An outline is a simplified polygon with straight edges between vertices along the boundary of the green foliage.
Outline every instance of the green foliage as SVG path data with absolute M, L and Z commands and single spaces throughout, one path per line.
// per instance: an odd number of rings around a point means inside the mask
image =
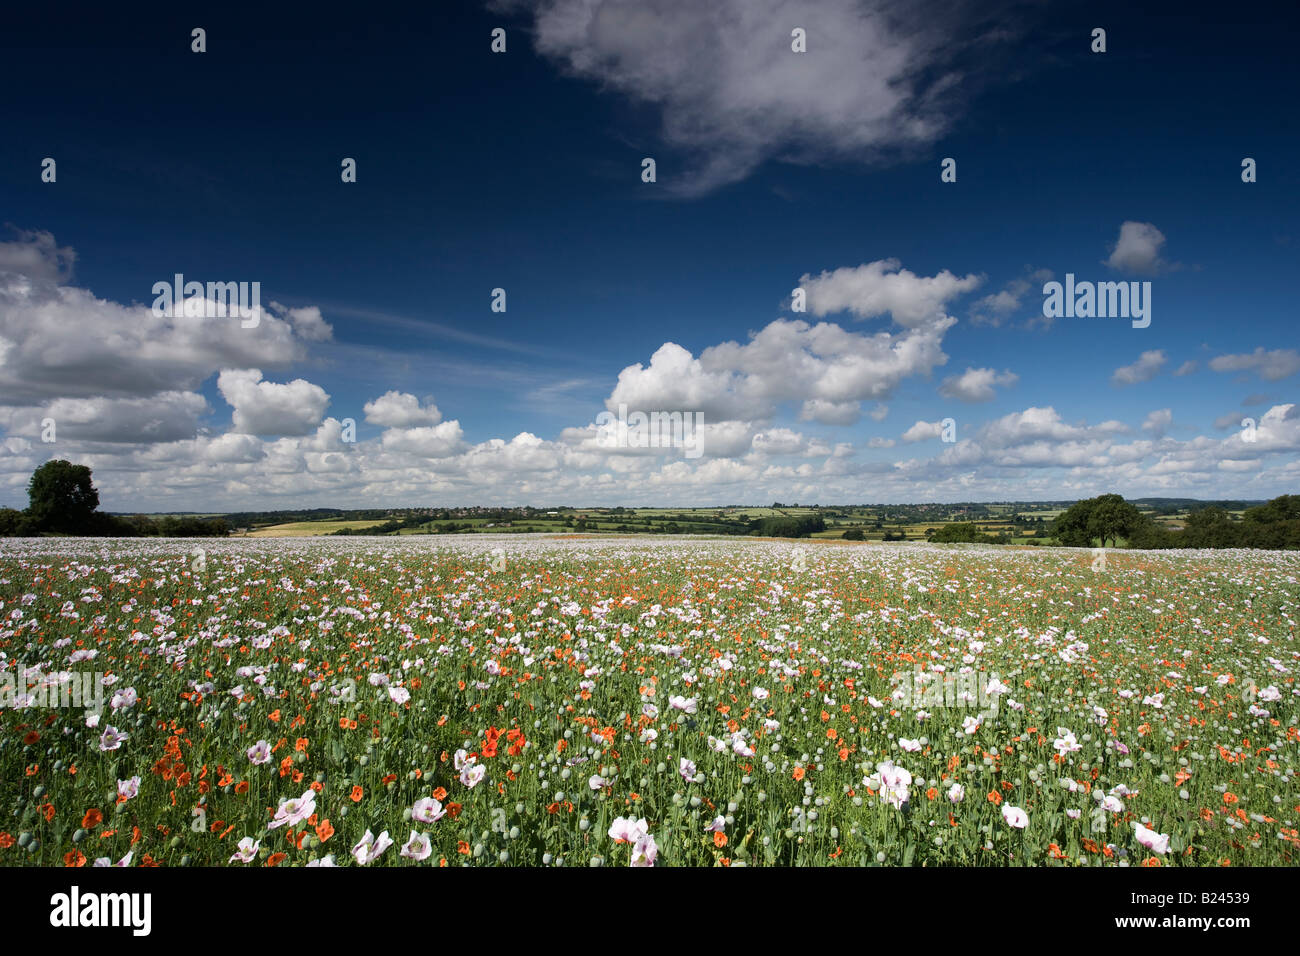
M 1143 521 L 1143 517 L 1136 507 L 1125 501 L 1119 494 L 1107 494 L 1091 500 L 1086 525 L 1089 536 L 1099 538 L 1104 548 L 1108 539 L 1113 545 L 1118 543 L 1118 538 L 1130 536 Z
M 808 537 L 813 533 L 825 530 L 825 519 L 820 515 L 807 515 L 796 517 L 774 517 L 757 519 L 750 523 L 752 533 L 762 536 L 799 538 Z
M 0 536 L 29 536 L 37 534 L 33 521 L 25 512 L 10 508 L 2 508 L 0 512 Z
M 1064 546 L 1091 547 L 1098 539 L 1103 547 L 1124 538 L 1130 548 L 1151 549 L 1190 548 L 1204 549 L 1249 548 L 1272 550 L 1300 549 L 1300 496 L 1284 495 L 1246 511 L 1241 521 L 1234 520 L 1229 512 L 1217 504 L 1199 508 L 1187 514 L 1182 531 L 1171 529 L 1143 514 L 1119 495 L 1111 494 L 1079 502 L 1058 517 L 1054 526 L 1054 536 Z
M 84 465 L 75 465 L 65 460 L 52 460 L 37 468 L 29 482 L 29 507 L 24 513 L 11 508 L 0 509 L 0 536 L 34 536 L 46 533 L 101 537 L 135 537 L 144 536 L 189 537 L 225 536 L 230 533 L 226 520 L 168 516 L 156 521 L 142 515 L 121 517 L 98 511 L 99 497 L 92 481 L 91 469 Z
M 1151 550 L 1166 549 L 1176 547 L 1177 534 L 1158 522 L 1146 517 L 1128 538 L 1128 545 L 1132 548 Z
M 1136 507 L 1117 494 L 1108 494 L 1077 502 L 1057 518 L 1053 532 L 1062 545 L 1074 547 L 1092 547 L 1094 539 L 1099 540 L 1102 547 L 1106 546 L 1108 539 L 1113 545 L 1118 543 L 1118 538 L 1131 538 L 1146 520 Z
M 92 484 L 90 468 L 59 459 L 49 461 L 37 468 L 30 479 L 28 490 L 30 503 L 27 513 L 39 531 L 49 531 L 66 534 L 88 534 L 91 530 L 91 517 L 99 503 L 98 493 Z
M 963 522 L 949 524 L 925 530 L 927 540 L 934 543 L 964 543 L 1009 544 L 1011 539 L 1004 533 L 992 535 L 981 532 L 977 524 L 970 522 Z M 897 540 L 903 540 L 905 536 L 900 535 Z

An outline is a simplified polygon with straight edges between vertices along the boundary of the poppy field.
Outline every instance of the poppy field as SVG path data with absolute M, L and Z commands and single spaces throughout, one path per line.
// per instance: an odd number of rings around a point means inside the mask
M 31 866 L 1291 866 L 1300 852 L 1296 669 L 1300 555 L 1254 551 L 1110 552 L 1100 569 L 1091 552 L 1065 549 L 476 535 L 473 539 L 6 540 L 0 561 L 0 864 Z

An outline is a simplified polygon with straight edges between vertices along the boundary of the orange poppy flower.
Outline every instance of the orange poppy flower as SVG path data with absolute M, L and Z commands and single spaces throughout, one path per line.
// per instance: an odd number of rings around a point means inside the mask
M 350 799 L 354 802 L 360 802 L 364 795 L 364 789 L 359 785 L 354 785 L 351 790 L 350 795 Z
M 103 819 L 102 812 L 95 808 L 93 808 L 85 812 L 82 821 L 82 827 L 86 829 L 91 829 L 99 825 Z

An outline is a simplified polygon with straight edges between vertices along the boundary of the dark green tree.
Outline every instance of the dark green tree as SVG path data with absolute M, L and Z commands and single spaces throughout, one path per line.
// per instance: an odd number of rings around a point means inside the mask
M 13 536 L 23 536 L 26 532 L 26 525 L 30 523 L 24 513 L 15 509 L 6 507 L 0 510 L 0 536 L 8 537 Z
M 1103 549 L 1109 539 L 1113 545 L 1117 544 L 1120 537 L 1128 538 L 1142 525 L 1143 517 L 1136 507 L 1126 501 L 1119 494 L 1106 494 L 1090 500 L 1092 505 L 1085 525 L 1090 539 L 1094 537 L 1099 538 Z
M 1128 543 L 1130 547 L 1140 549 L 1166 549 L 1176 547 L 1177 534 L 1158 522 L 1143 515 L 1144 520 L 1128 537 Z
M 92 483 L 90 467 L 83 465 L 75 465 L 65 460 L 52 460 L 37 468 L 32 476 L 28 488 L 30 502 L 27 514 L 40 530 L 71 534 L 85 534 L 91 530 L 93 522 L 92 516 L 99 504 L 98 494 Z
M 1077 502 L 1056 518 L 1053 527 L 1053 534 L 1060 544 L 1069 547 L 1091 547 L 1091 535 L 1087 527 L 1091 509 L 1091 500 Z
M 1300 495 L 1284 495 L 1273 499 L 1264 504 L 1246 510 L 1243 515 L 1243 521 L 1252 524 L 1271 524 L 1288 521 L 1300 520 Z
M 1135 506 L 1127 502 L 1119 494 L 1107 494 L 1077 502 L 1057 518 L 1053 530 L 1054 535 L 1062 545 L 1073 547 L 1091 547 L 1094 539 L 1099 539 L 1103 548 L 1109 540 L 1114 545 L 1120 537 L 1129 538 L 1141 528 L 1145 519 Z
M 1189 513 L 1179 543 L 1182 547 L 1201 548 L 1231 548 L 1241 545 L 1241 528 L 1231 520 L 1226 511 L 1216 506 L 1211 506 Z
M 973 523 L 950 523 L 942 526 L 935 530 L 934 534 L 928 536 L 930 541 L 937 543 L 974 543 L 987 540 L 978 530 L 977 526 Z

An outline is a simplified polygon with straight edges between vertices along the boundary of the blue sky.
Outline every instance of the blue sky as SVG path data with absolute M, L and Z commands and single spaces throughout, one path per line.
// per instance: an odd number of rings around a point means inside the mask
M 1129 9 L 1129 4 L 880 4 L 841 0 L 694 3 L 550 0 L 338 15 L 300 10 L 19 11 L 0 48 L 13 74 L 33 79 L 6 103 L 0 175 L 0 504 L 22 506 L 31 469 L 53 456 L 91 463 L 105 508 L 144 511 L 424 504 L 587 504 L 1054 499 L 1100 493 L 1261 498 L 1294 491 L 1300 474 L 1294 279 L 1297 256 L 1296 78 L 1279 9 Z M 149 316 L 153 285 L 178 273 L 202 281 L 259 281 L 265 320 L 251 330 L 229 317 L 193 324 Z M 1042 319 L 1044 281 L 1150 281 L 1151 326 L 1137 329 L 1124 317 Z M 597 428 L 598 415 L 618 408 L 703 414 L 699 456 Z M 357 159 L 357 182 L 340 182 L 341 158 Z M 191 53 L 191 28 L 207 30 L 207 52 Z M 957 160 L 957 182 L 940 182 L 942 158 Z M 803 285 L 810 310 L 791 311 L 791 290 Z M 1242 158 L 1256 159 L 1258 181 L 1242 183 Z M 1090 52 L 1094 27 L 1106 29 L 1106 53 Z M 657 182 L 641 181 L 642 158 L 655 158 Z M 489 50 L 495 27 L 506 29 L 506 53 Z M 790 49 L 794 27 L 807 30 L 807 52 Z M 57 160 L 56 182 L 40 179 L 45 156 Z M 506 289 L 507 311 L 490 310 L 494 288 Z

